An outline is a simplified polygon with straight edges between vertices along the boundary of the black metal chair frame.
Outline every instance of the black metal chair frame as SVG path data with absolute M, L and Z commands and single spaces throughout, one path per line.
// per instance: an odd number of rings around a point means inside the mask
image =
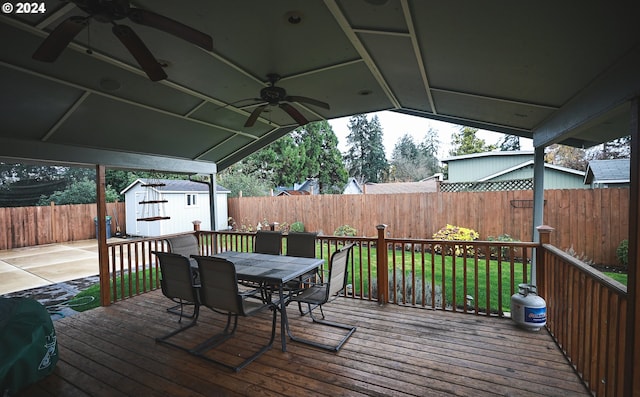
M 281 231 L 258 230 L 255 235 L 254 242 L 253 252 L 258 253 L 274 255 L 280 255 L 282 250 L 282 235 Z M 263 302 L 267 303 L 272 301 L 273 290 L 272 286 L 254 283 L 247 281 L 241 281 L 241 285 L 252 288 L 254 297 L 258 298 L 258 294 L 259 292 L 259 297 Z
M 324 325 L 347 330 L 347 334 L 335 345 L 326 344 L 294 336 L 291 331 L 288 322 L 286 326 L 288 335 L 291 340 L 335 352 L 339 351 L 345 343 L 351 336 L 355 332 L 357 327 L 326 320 L 321 306 L 338 297 L 340 293 L 344 291 L 346 286 L 348 275 L 348 264 L 353 245 L 354 244 L 350 244 L 335 252 L 331 257 L 328 282 L 312 284 L 307 288 L 301 289 L 298 294 L 291 296 L 286 304 L 293 302 L 306 303 L 308 306 L 308 312 L 313 322 Z M 318 318 L 314 315 L 313 310 L 318 307 L 320 309 L 322 318 Z
M 193 234 L 182 235 L 173 237 L 167 239 L 168 246 L 171 253 L 182 255 L 188 259 L 190 263 L 194 286 L 199 284 L 199 278 L 196 261 L 191 259 L 191 255 L 196 255 L 200 253 L 197 237 Z M 183 303 L 178 303 L 178 304 L 167 309 L 168 312 L 188 318 L 193 318 L 195 311 L 191 314 L 188 315 L 184 314 L 184 305 L 188 306 L 191 304 Z
M 316 257 L 316 238 L 318 234 L 314 232 L 289 232 L 287 236 L 287 256 L 314 258 Z M 299 279 L 288 282 L 285 286 L 286 289 L 296 291 L 302 288 L 306 284 L 310 284 L 314 278 L 318 275 L 318 270 L 302 275 Z M 298 308 L 301 316 L 304 316 L 309 311 L 304 311 L 301 302 L 298 302 Z
M 191 353 L 211 362 L 221 365 L 237 372 L 255 360 L 272 347 L 275 337 L 277 318 L 277 306 L 272 303 L 257 302 L 246 300 L 254 295 L 243 294 L 239 291 L 237 277 L 233 263 L 224 259 L 206 256 L 192 256 L 197 262 L 200 271 L 201 281 L 200 293 L 201 305 L 209 308 L 213 311 L 227 316 L 227 322 L 222 332 L 214 335 L 190 350 Z M 239 316 L 248 317 L 265 308 L 273 310 L 271 335 L 269 341 L 253 354 L 238 365 L 233 365 L 212 358 L 205 355 L 206 352 L 220 345 L 232 337 L 236 333 Z
M 178 304 L 180 311 L 175 313 L 181 315 L 177 323 L 181 323 L 183 317 L 192 318 L 191 322 L 163 336 L 156 338 L 156 342 L 173 346 L 187 351 L 189 350 L 168 340 L 170 338 L 196 325 L 198 320 L 200 307 L 199 296 L 199 286 L 193 284 L 191 269 L 190 259 L 178 254 L 154 251 L 152 253 L 156 255 L 160 264 L 161 274 L 161 287 L 162 291 L 165 296 Z M 194 311 L 192 315 L 188 316 L 183 314 L 182 307 L 187 304 L 194 305 Z

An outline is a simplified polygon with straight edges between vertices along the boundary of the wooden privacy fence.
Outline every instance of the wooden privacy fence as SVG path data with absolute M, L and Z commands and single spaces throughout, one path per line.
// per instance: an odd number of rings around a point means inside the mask
M 297 221 L 303 222 L 305 229 L 331 235 L 338 226 L 347 224 L 355 228 L 358 236 L 375 236 L 375 224 L 388 224 L 388 237 L 430 239 L 434 233 L 447 224 L 471 228 L 479 232 L 481 241 L 507 234 L 520 241 L 531 241 L 533 226 L 533 192 L 529 190 L 492 192 L 470 192 L 351 195 L 325 195 L 229 198 L 228 203 L 229 216 L 234 219 L 239 230 L 243 225 L 255 228 L 258 222 L 264 221 L 290 224 Z M 566 189 L 545 191 L 544 223 L 553 226 L 558 231 L 551 236 L 551 243 L 563 250 L 571 249 L 580 259 L 598 264 L 618 265 L 615 251 L 621 241 L 627 238 L 629 223 L 629 191 L 626 187 L 605 189 Z
M 96 238 L 94 219 L 97 215 L 97 204 L 57 205 L 45 206 L 15 207 L 0 208 L 0 250 L 54 243 Z M 116 218 L 121 228 L 121 232 L 125 234 L 125 206 L 123 202 L 107 204 L 107 213 L 111 217 L 111 234 L 114 235 L 116 230 Z

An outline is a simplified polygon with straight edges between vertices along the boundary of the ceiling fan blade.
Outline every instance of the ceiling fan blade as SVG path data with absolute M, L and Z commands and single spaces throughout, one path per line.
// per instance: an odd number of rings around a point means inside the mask
M 155 28 L 168 33 L 199 46 L 206 50 L 213 51 L 213 42 L 211 36 L 197 30 L 172 19 L 150 11 L 142 9 L 131 9 L 129 15 L 129 19 L 136 23 Z
M 261 113 L 268 105 L 269 104 L 265 104 L 255 108 L 245 123 L 244 127 L 250 127 L 254 125 L 257 119 Z
M 125 25 L 114 25 L 112 29 L 113 32 L 134 57 L 140 66 L 152 81 L 158 81 L 167 78 L 167 75 L 148 48 L 135 32 L 129 27 Z
M 296 109 L 292 106 L 286 103 L 282 103 L 278 105 L 280 106 L 279 107 L 289 114 L 300 126 L 304 125 L 308 123 L 308 120 Z
M 73 16 L 60 23 L 41 44 L 32 56 L 33 59 L 46 62 L 54 62 L 68 45 L 83 28 L 87 26 L 87 18 L 77 16 Z
M 293 102 L 297 102 L 309 104 L 329 110 L 330 108 L 329 104 L 326 103 L 315 99 L 302 96 L 288 96 L 284 99 L 287 101 Z

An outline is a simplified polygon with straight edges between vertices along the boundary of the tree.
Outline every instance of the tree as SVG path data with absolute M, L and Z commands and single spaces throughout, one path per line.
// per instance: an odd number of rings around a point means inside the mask
M 500 151 L 517 151 L 521 150 L 520 141 L 519 137 L 515 135 L 505 135 L 498 143 Z
M 245 174 L 254 174 L 265 180 L 270 180 L 278 186 L 290 186 L 308 179 L 317 179 L 320 186 L 320 193 L 334 193 L 341 192 L 348 176 L 338 149 L 338 140 L 329 123 L 324 121 L 310 123 L 297 129 L 250 156 L 245 159 L 243 170 Z
M 53 202 L 58 205 L 75 204 L 88 204 L 97 202 L 96 184 L 94 180 L 85 179 L 80 181 L 74 182 L 64 190 L 57 191 L 48 196 L 42 196 L 39 201 L 38 205 L 48 205 Z M 109 186 L 107 186 L 105 192 L 106 202 L 115 202 L 118 197 L 118 192 Z
M 416 145 L 412 137 L 408 134 L 403 135 L 396 144 L 392 153 L 390 180 L 399 181 L 418 181 L 439 172 L 439 163 L 435 155 L 438 149 L 437 132 L 431 129 L 427 133 L 424 140 L 420 145 Z
M 360 183 L 371 182 L 380 182 L 384 181 L 388 174 L 389 166 L 385 156 L 382 140 L 382 129 L 376 115 L 369 121 L 366 115 L 361 114 L 349 118 L 349 126 L 350 132 L 347 138 L 349 148 L 344 158 L 350 176 L 355 177 Z
M 452 148 L 449 153 L 452 156 L 458 156 L 468 154 L 480 153 L 492 151 L 496 149 L 496 145 L 487 145 L 483 139 L 475 137 L 478 129 L 470 127 L 461 127 L 458 133 L 455 133 L 452 138 Z
M 348 174 L 343 162 L 341 154 L 338 148 L 338 140 L 330 125 L 327 121 L 321 121 L 308 124 L 299 131 L 300 144 L 304 151 L 303 171 L 307 178 L 314 178 L 318 180 L 320 193 L 324 194 L 341 193 L 348 178 Z
M 248 172 L 244 169 L 245 165 L 243 162 L 238 162 L 217 174 L 217 183 L 230 190 L 229 197 L 238 197 L 241 191 L 243 196 L 264 196 L 269 195 L 270 190 L 273 185 L 271 180 L 267 178 L 263 178 L 258 172 Z
M 604 160 L 611 159 L 630 158 L 631 151 L 630 147 L 631 141 L 631 136 L 621 137 L 593 148 L 588 152 L 587 156 L 589 160 Z
M 585 156 L 585 150 L 583 149 L 557 144 L 553 144 L 545 149 L 545 154 L 544 158 L 546 163 L 548 163 L 560 166 L 577 170 L 585 171 L 588 163 Z

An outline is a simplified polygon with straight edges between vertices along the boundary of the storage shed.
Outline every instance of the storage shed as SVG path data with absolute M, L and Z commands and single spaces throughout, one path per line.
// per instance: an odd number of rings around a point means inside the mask
M 204 230 L 212 230 L 210 217 L 211 205 L 209 194 L 209 187 L 207 183 L 184 180 L 152 179 L 139 178 L 121 192 L 125 196 L 126 216 L 126 230 L 129 235 L 149 237 L 193 231 L 193 221 L 201 221 L 200 228 Z M 215 230 L 226 229 L 228 213 L 227 195 L 231 192 L 221 186 L 217 186 L 216 193 L 216 201 L 217 209 Z

